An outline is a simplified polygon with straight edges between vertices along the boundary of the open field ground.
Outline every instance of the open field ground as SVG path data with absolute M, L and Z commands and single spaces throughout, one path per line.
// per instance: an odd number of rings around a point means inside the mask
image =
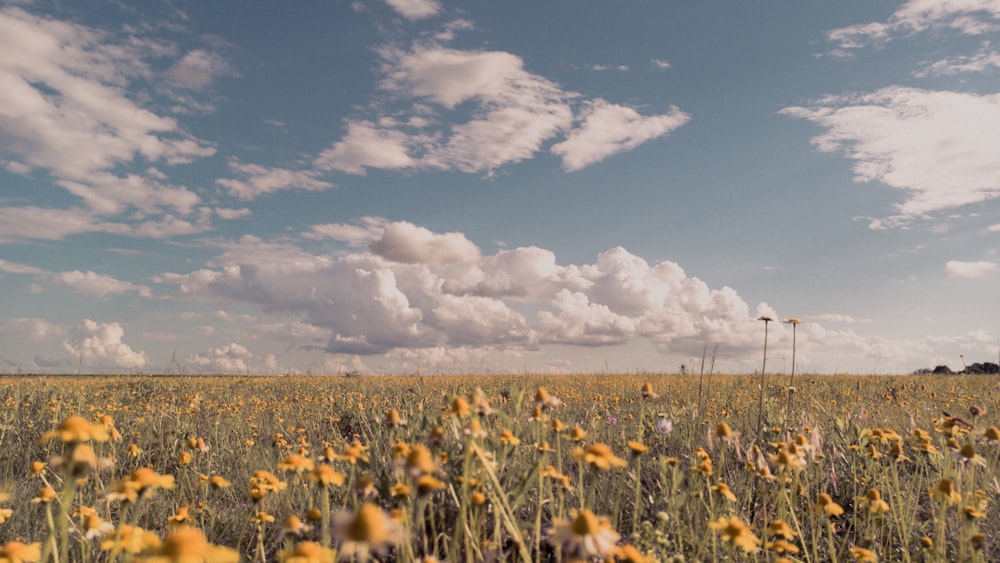
M 404 377 L 0 377 L 0 484 L 0 561 L 235 561 L 430 560 L 477 561 L 645 560 L 862 561 L 992 561 L 1000 559 L 1000 433 L 998 379 L 991 376 L 798 376 L 790 398 L 785 377 L 768 377 L 762 395 L 755 376 L 639 375 Z

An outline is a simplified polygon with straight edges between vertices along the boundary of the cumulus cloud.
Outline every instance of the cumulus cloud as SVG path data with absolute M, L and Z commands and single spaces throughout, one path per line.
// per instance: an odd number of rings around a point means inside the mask
M 391 261 L 407 263 L 460 263 L 477 261 L 480 257 L 479 249 L 461 233 L 456 232 L 441 234 L 434 233 L 428 229 L 406 222 L 398 222 L 385 225 L 380 238 L 372 242 L 369 247 L 372 252 Z
M 87 367 L 134 369 L 140 369 L 147 364 L 148 358 L 145 352 L 133 350 L 129 345 L 123 342 L 124 330 L 119 323 L 100 323 L 87 319 L 76 329 L 74 337 L 63 342 L 64 349 L 81 365 Z
M 351 246 L 356 247 L 366 246 L 372 241 L 380 237 L 386 224 L 390 222 L 384 218 L 368 216 L 361 219 L 361 224 L 339 223 L 316 225 L 311 226 L 309 230 L 301 235 L 305 238 L 316 240 L 330 239 L 347 243 Z
M 888 42 L 896 36 L 915 33 L 933 29 L 950 29 L 964 35 L 979 35 L 996 30 L 1000 21 L 1000 0 L 909 0 L 902 5 L 884 22 L 867 22 L 833 30 L 828 33 L 828 39 L 837 44 L 839 48 L 832 54 L 844 56 L 858 48 Z
M 992 262 L 984 261 L 967 262 L 952 260 L 945 263 L 945 269 L 950 277 L 967 278 L 976 278 L 999 271 L 998 265 Z
M 379 237 L 364 248 L 339 256 L 313 255 L 288 243 L 271 243 L 250 237 L 228 246 L 207 268 L 184 274 L 163 274 L 154 281 L 178 285 L 181 298 L 254 304 L 267 313 L 295 315 L 305 324 L 328 336 L 326 348 L 330 353 L 367 355 L 452 346 L 480 349 L 532 350 L 543 344 L 598 346 L 619 344 L 645 338 L 663 351 L 699 351 L 706 341 L 725 342 L 733 353 L 754 349 L 758 330 L 747 304 L 730 288 L 713 289 L 670 261 L 651 264 L 619 247 L 600 254 L 594 264 L 560 265 L 551 251 L 535 247 L 505 249 L 487 257 L 461 233 L 438 233 L 404 222 L 385 224 Z
M 382 108 L 382 102 L 371 107 L 378 116 L 372 119 L 350 118 L 345 121 L 346 135 L 318 155 L 314 163 L 318 168 L 363 175 L 367 168 L 404 170 L 411 169 L 435 169 L 490 174 L 503 165 L 528 159 L 543 150 L 546 144 L 563 136 L 568 137 L 552 149 L 563 158 L 565 168 L 575 170 L 669 133 L 690 118 L 675 107 L 663 115 L 642 116 L 633 108 L 600 100 L 585 101 L 580 94 L 563 89 L 553 81 L 527 70 L 521 57 L 505 51 L 473 51 L 456 49 L 434 42 L 414 44 L 410 49 L 386 47 L 381 50 L 382 60 L 380 89 L 396 102 L 410 106 L 393 115 Z M 581 125 L 574 131 L 574 121 Z
M 873 228 L 898 225 L 934 212 L 993 199 L 1000 196 L 1000 95 L 983 95 L 946 91 L 933 91 L 893 86 L 868 94 L 826 97 L 809 107 L 790 107 L 782 110 L 783 114 L 810 120 L 824 128 L 825 132 L 813 138 L 812 143 L 822 152 L 842 152 L 853 161 L 857 181 L 877 181 L 905 192 L 906 200 L 897 206 L 899 214 L 874 223 Z
M 211 349 L 204 353 L 186 356 L 185 362 L 197 371 L 207 373 L 247 373 L 251 371 L 247 362 L 253 360 L 254 356 L 246 347 L 236 343 L 231 343 L 220 347 Z
M 311 191 L 321 191 L 333 188 L 334 184 L 318 179 L 316 172 L 307 170 L 296 171 L 274 167 L 267 167 L 255 164 L 241 162 L 236 159 L 230 159 L 228 163 L 230 170 L 242 178 L 240 179 L 217 179 L 216 184 L 224 188 L 233 196 L 242 200 L 251 200 L 261 196 L 283 190 L 296 189 Z

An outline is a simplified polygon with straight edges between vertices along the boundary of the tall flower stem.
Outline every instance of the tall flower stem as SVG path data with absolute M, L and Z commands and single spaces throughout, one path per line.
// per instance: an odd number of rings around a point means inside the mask
M 794 378 L 796 367 L 796 337 L 797 325 L 801 323 L 800 319 L 793 317 L 784 321 L 784 322 L 793 326 L 793 340 L 792 361 L 792 365 L 787 394 L 788 392 L 786 411 L 786 427 L 787 425 L 787 421 L 791 414 L 792 397 L 794 392 Z
M 759 440 L 762 436 L 762 416 L 766 367 L 768 331 L 769 324 L 773 319 L 767 315 L 762 315 L 757 318 L 765 323 L 765 331 L 764 342 L 763 359 L 761 371 L 759 398 L 757 429 L 757 439 Z

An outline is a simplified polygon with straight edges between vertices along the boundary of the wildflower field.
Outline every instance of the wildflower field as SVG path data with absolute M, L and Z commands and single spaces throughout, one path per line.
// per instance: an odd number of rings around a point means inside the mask
M 998 381 L 991 376 L 800 376 L 791 394 L 784 378 L 768 377 L 761 395 L 757 376 L 637 375 L 405 377 L 0 377 L 0 561 L 285 561 L 691 561 L 724 559 L 754 561 L 1000 561 Z

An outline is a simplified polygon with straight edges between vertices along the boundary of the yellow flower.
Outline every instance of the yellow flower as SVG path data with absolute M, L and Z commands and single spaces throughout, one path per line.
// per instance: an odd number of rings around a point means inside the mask
M 92 512 L 86 515 L 82 528 L 84 535 L 87 539 L 93 539 L 102 537 L 114 530 L 114 525 L 108 522 L 104 522 L 96 513 Z
M 757 553 L 760 549 L 761 541 L 750 530 L 746 523 L 735 517 L 730 518 L 726 517 L 720 517 L 719 519 L 709 524 L 710 528 L 720 535 L 722 540 L 749 553 Z
M 346 447 L 342 458 L 353 465 L 360 461 L 366 463 L 369 461 L 369 456 L 365 453 L 369 448 L 357 440 L 355 440 Z
M 644 399 L 657 398 L 659 395 L 653 391 L 652 385 L 648 382 L 643 384 L 641 391 L 642 397 Z
M 504 429 L 500 434 L 499 438 L 502 443 L 507 445 L 516 446 L 521 443 L 520 439 L 515 436 L 510 430 Z
M 42 437 L 42 443 L 46 443 L 54 439 L 58 440 L 65 443 L 73 443 L 93 440 L 94 441 L 103 442 L 108 441 L 110 437 L 106 429 L 103 425 L 96 425 L 91 423 L 82 417 L 75 415 L 67 418 L 57 425 L 56 429 L 45 433 Z
M 139 497 L 150 496 L 158 489 L 173 489 L 175 482 L 173 475 L 160 475 L 152 469 L 147 467 L 134 470 L 128 477 L 114 484 L 106 496 L 112 500 L 123 500 L 129 502 L 135 502 Z
M 560 399 L 550 395 L 544 387 L 538 387 L 534 399 L 533 406 L 545 409 L 551 407 L 559 406 L 562 402 Z
M 109 539 L 104 540 L 101 544 L 101 551 L 109 551 L 117 553 L 123 552 L 133 554 L 146 550 L 159 548 L 161 544 L 160 538 L 154 533 L 135 526 L 127 525 L 122 525 L 118 531 L 114 534 L 108 535 Z
M 320 487 L 327 487 L 328 485 L 341 486 L 345 483 L 346 475 L 336 471 L 330 465 L 321 464 L 313 469 L 308 475 L 309 481 Z
M 543 472 L 542 475 L 554 479 L 565 490 L 569 491 L 573 490 L 571 483 L 571 478 L 561 473 L 553 465 L 548 465 Z
M 798 535 L 787 523 L 782 520 L 774 520 L 768 525 L 767 534 L 770 537 L 780 536 L 788 540 L 794 540 Z
M 596 557 L 606 558 L 612 556 L 616 551 L 616 545 L 620 535 L 611 528 L 610 521 L 604 517 L 599 517 L 589 510 L 584 509 L 576 512 L 572 521 L 559 520 L 553 521 L 553 530 L 547 541 L 552 545 L 561 547 L 563 557 L 573 560 L 589 561 Z
M 445 484 L 431 475 L 422 475 L 417 480 L 416 485 L 418 496 L 425 496 L 431 494 L 435 491 L 445 488 Z
M 766 542 L 764 546 L 766 550 L 776 553 L 780 555 L 787 554 L 792 554 L 799 553 L 799 548 L 795 545 L 784 539 L 780 539 Z
M 189 515 L 190 504 L 185 504 L 180 506 L 174 514 L 168 517 L 168 523 L 175 525 L 190 521 L 190 513 Z
M 976 452 L 974 445 L 971 443 L 965 443 L 960 449 L 957 455 L 960 461 L 966 463 L 977 464 L 975 465 L 985 466 L 986 462 L 985 458 L 984 458 Z
M 724 421 L 717 423 L 715 430 L 715 437 L 719 438 L 728 443 L 735 441 L 738 438 L 739 434 L 731 429 L 731 427 Z
M 640 442 L 636 441 L 628 441 L 627 445 L 633 456 L 638 456 L 644 453 L 648 452 L 648 447 Z
M 137 560 L 147 563 L 236 563 L 240 560 L 239 552 L 233 549 L 210 544 L 202 531 L 196 528 L 186 526 L 182 526 L 169 533 L 158 548 L 151 550 L 152 554 Z
M 38 476 L 44 473 L 46 466 L 45 462 L 39 461 L 33 461 L 29 467 L 29 472 L 30 476 Z
M 11 517 L 13 513 L 13 509 L 8 508 L 0 509 L 0 524 L 4 523 Z
M 278 557 L 279 562 L 284 563 L 333 563 L 336 558 L 336 552 L 332 549 L 322 547 L 319 543 L 311 541 L 306 541 L 295 545 L 292 549 L 279 552 Z
M 727 484 L 723 482 L 719 482 L 718 484 L 710 487 L 710 490 L 716 493 L 720 496 L 731 502 L 736 502 L 737 498 L 730 488 Z
M 975 507 L 970 505 L 966 505 L 960 511 L 966 519 L 970 520 L 982 519 L 986 517 L 986 514 Z
M 313 470 L 315 466 L 313 461 L 310 459 L 297 454 L 293 454 L 286 457 L 277 464 L 277 468 L 282 471 L 300 473 Z
M 888 504 L 883 500 L 879 491 L 874 488 L 870 488 L 867 492 L 865 496 L 859 499 L 859 503 L 866 508 L 873 514 L 881 514 L 889 512 L 890 508 Z
M 816 502 L 813 507 L 814 512 L 818 514 L 824 514 L 827 516 L 838 516 L 843 514 L 844 510 L 840 505 L 833 501 L 829 494 L 821 493 L 818 497 Z
M 51 487 L 46 486 L 41 488 L 38 493 L 38 496 L 32 499 L 31 503 L 36 503 L 47 504 L 51 502 L 57 498 L 57 494 L 55 490 Z
M 351 486 L 353 492 L 363 497 L 377 495 L 378 493 L 374 485 L 374 481 L 370 475 L 364 474 L 357 476 Z
M 231 486 L 231 483 L 223 477 L 216 475 L 217 476 L 212 476 L 209 480 L 210 487 L 217 490 L 218 489 L 227 488 Z
M 861 547 L 851 547 L 848 552 L 852 558 L 860 563 L 877 563 L 878 558 L 875 552 Z
M 12 541 L 0 546 L 0 562 L 7 563 L 32 563 L 40 561 L 41 557 L 41 544 L 37 542 L 29 544 L 25 544 L 18 541 Z
M 936 487 L 932 487 L 929 492 L 932 498 L 939 503 L 953 504 L 958 505 L 961 501 L 961 494 L 956 490 L 952 481 L 948 479 L 941 479 L 939 483 Z
M 283 534 L 287 536 L 299 536 L 310 531 L 312 527 L 302 522 L 298 516 L 294 515 L 289 515 L 285 520 L 282 527 Z
M 189 452 L 185 451 L 180 454 L 178 461 L 179 465 L 189 465 L 192 461 L 192 457 Z
M 413 477 L 416 477 L 423 474 L 437 471 L 438 465 L 432 453 L 428 447 L 422 444 L 416 444 L 411 449 L 405 460 L 404 466 L 407 473 Z
M 259 524 L 263 524 L 272 523 L 276 520 L 274 516 L 269 514 L 265 511 L 257 511 L 250 519 L 251 523 Z
M 143 452 L 142 448 L 140 448 L 136 443 L 131 443 L 128 447 L 127 452 L 129 457 L 136 458 L 140 456 Z
M 390 490 L 390 494 L 395 497 L 408 497 L 412 490 L 410 486 L 404 483 L 397 483 L 392 486 Z
M 995 426 L 991 426 L 984 430 L 983 435 L 990 445 L 995 445 L 1000 444 L 1000 430 Z
M 383 424 L 388 428 L 395 428 L 404 427 L 408 424 L 402 417 L 397 409 L 390 409 L 386 411 Z
M 583 430 L 580 426 L 575 426 L 573 430 L 571 431 L 570 436 L 571 441 L 579 442 L 585 439 L 587 435 L 587 432 Z
M 595 443 L 585 450 L 576 452 L 576 456 L 583 459 L 584 462 L 600 470 L 606 470 L 612 467 L 623 467 L 628 465 L 627 461 L 614 455 L 612 450 L 608 445 L 601 443 Z
M 403 539 L 403 530 L 399 523 L 375 505 L 365 502 L 354 515 L 342 514 L 337 516 L 334 529 L 337 537 L 341 539 L 340 554 L 341 559 L 350 560 L 364 560 L 375 554 L 379 554 L 400 543 Z
M 444 412 L 450 416 L 466 417 L 470 415 L 470 406 L 467 400 L 461 396 L 455 396 L 452 401 L 450 407 Z

